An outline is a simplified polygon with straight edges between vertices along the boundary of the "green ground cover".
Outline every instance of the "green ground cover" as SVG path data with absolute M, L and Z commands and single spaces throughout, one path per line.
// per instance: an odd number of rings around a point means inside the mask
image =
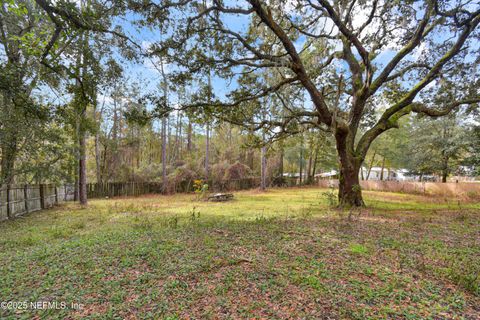
M 82 304 L 82 309 L 14 310 L 0 309 L 1 319 L 32 318 L 55 319 L 185 319 L 251 318 L 416 319 L 480 319 L 480 204 L 392 193 L 364 192 L 369 208 L 358 212 L 338 212 L 329 206 L 329 191 L 315 188 L 273 189 L 267 192 L 249 191 L 235 193 L 235 201 L 220 203 L 209 203 L 196 200 L 196 195 L 149 196 L 134 198 L 92 200 L 86 209 L 70 203 L 0 224 L 0 301 L 51 301 Z

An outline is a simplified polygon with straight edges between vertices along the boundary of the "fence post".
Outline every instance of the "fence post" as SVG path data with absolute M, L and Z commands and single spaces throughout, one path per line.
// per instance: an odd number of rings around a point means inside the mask
M 57 205 L 59 204 L 58 193 L 57 185 L 55 183 L 54 187 L 55 195 L 55 204 Z
M 7 219 L 9 219 L 11 218 L 11 214 L 10 199 L 10 186 L 11 185 L 7 184 L 6 194 L 6 198 L 7 214 Z
M 27 214 L 29 213 L 29 209 L 28 196 L 28 184 L 25 184 L 24 187 L 24 200 L 25 210 Z
M 41 209 L 45 209 L 45 205 L 44 188 L 44 184 L 39 184 L 40 197 L 40 201 Z

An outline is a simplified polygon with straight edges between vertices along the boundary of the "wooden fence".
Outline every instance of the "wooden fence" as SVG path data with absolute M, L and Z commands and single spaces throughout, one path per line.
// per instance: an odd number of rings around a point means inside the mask
M 162 193 L 163 186 L 161 182 L 109 182 L 107 183 L 92 183 L 87 185 L 87 197 L 90 198 L 112 197 L 121 196 L 137 196 L 145 194 L 157 194 Z M 210 191 L 215 192 L 224 191 L 243 190 L 258 187 L 260 183 L 260 179 L 255 177 L 256 178 L 249 178 L 225 181 L 221 182 L 207 181 Z M 179 193 L 192 192 L 194 191 L 193 180 L 184 180 L 174 183 L 169 183 L 166 192 L 169 193 Z
M 64 185 L 58 186 L 51 184 L 41 184 L 39 185 L 5 185 L 0 188 L 0 220 L 12 218 L 31 212 L 52 207 L 61 202 L 73 200 L 74 196 L 74 190 L 72 185 Z
M 67 201 L 74 201 L 74 185 L 68 184 L 57 186 L 53 184 L 41 184 L 39 185 L 5 185 L 0 188 L 0 221 L 16 217 L 31 212 L 52 207 L 57 204 Z M 99 198 L 123 196 L 138 196 L 146 194 L 159 194 L 163 192 L 163 187 L 161 182 L 110 182 L 106 183 L 91 183 L 87 185 L 87 198 Z M 260 177 L 249 178 L 225 181 L 220 182 L 216 181 L 207 181 L 211 192 L 227 191 L 251 189 L 260 186 Z M 182 193 L 194 191 L 193 180 L 186 180 L 173 183 L 169 183 L 167 193 Z M 288 181 L 284 178 L 281 183 L 272 182 L 272 185 L 285 186 L 293 185 L 292 181 Z
M 41 184 L 39 185 L 5 185 L 0 188 L 0 221 L 22 215 L 31 212 L 52 207 L 62 202 L 74 200 L 74 186 L 69 184 L 57 186 L 53 184 Z M 363 190 L 373 190 L 419 194 L 473 198 L 480 199 L 480 183 L 447 183 L 413 182 L 377 181 L 360 181 Z M 162 193 L 162 182 L 109 182 L 107 183 L 92 183 L 87 185 L 87 198 L 98 198 L 122 196 L 138 196 L 146 194 L 157 194 Z M 251 189 L 259 186 L 261 180 L 257 177 L 251 178 L 217 182 L 208 181 L 211 192 Z M 167 193 L 184 192 L 193 192 L 193 179 L 169 184 Z M 317 184 L 321 187 L 338 187 L 338 180 L 318 180 Z M 273 181 L 271 185 L 284 186 L 296 185 L 298 181 L 283 179 L 279 181 Z
M 429 182 L 396 181 L 375 181 L 369 180 L 367 181 L 360 181 L 360 185 L 363 190 L 367 190 L 393 192 L 412 194 L 418 194 L 436 196 L 472 199 L 480 199 L 480 183 L 466 182 L 451 183 Z M 318 185 L 325 188 L 330 187 L 338 188 L 338 180 L 319 180 Z

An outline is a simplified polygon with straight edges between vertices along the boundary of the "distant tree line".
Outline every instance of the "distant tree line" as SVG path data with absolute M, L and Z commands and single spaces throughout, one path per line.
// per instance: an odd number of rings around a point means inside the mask
M 260 176 L 262 188 L 287 173 L 299 174 L 302 183 L 311 182 L 316 172 L 337 169 L 340 175 L 339 202 L 342 206 L 364 206 L 359 184 L 361 167 L 376 165 L 407 168 L 411 173 L 440 175 L 444 181 L 453 173 L 478 174 L 479 154 L 478 104 L 480 100 L 478 60 L 480 11 L 469 1 L 342 1 L 293 1 L 287 6 L 284 1 L 249 1 L 229 4 L 222 1 L 188 1 L 4 0 L 0 9 L 0 184 L 62 181 L 75 183 L 77 199 L 85 205 L 87 181 L 161 181 L 166 193 L 171 181 L 196 177 L 216 180 Z M 134 78 L 134 66 L 149 61 L 157 73 L 147 79 Z M 142 32 L 156 35 L 151 43 L 142 43 Z M 229 20 L 240 19 L 245 25 L 240 31 Z

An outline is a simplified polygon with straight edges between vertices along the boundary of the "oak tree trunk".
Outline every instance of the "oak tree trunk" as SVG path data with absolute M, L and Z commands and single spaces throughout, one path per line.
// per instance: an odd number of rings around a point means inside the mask
M 363 200 L 360 186 L 359 175 L 360 166 L 356 165 L 350 160 L 347 159 L 346 161 L 340 161 L 339 189 L 339 207 L 361 207 L 365 205 Z
M 359 173 L 363 160 L 360 156 L 355 156 L 353 151 L 347 148 L 347 135 L 343 132 L 338 132 L 336 135 L 336 142 L 339 159 L 339 193 L 338 195 L 339 207 L 343 208 L 360 207 L 365 206 L 362 196 L 359 178 Z

